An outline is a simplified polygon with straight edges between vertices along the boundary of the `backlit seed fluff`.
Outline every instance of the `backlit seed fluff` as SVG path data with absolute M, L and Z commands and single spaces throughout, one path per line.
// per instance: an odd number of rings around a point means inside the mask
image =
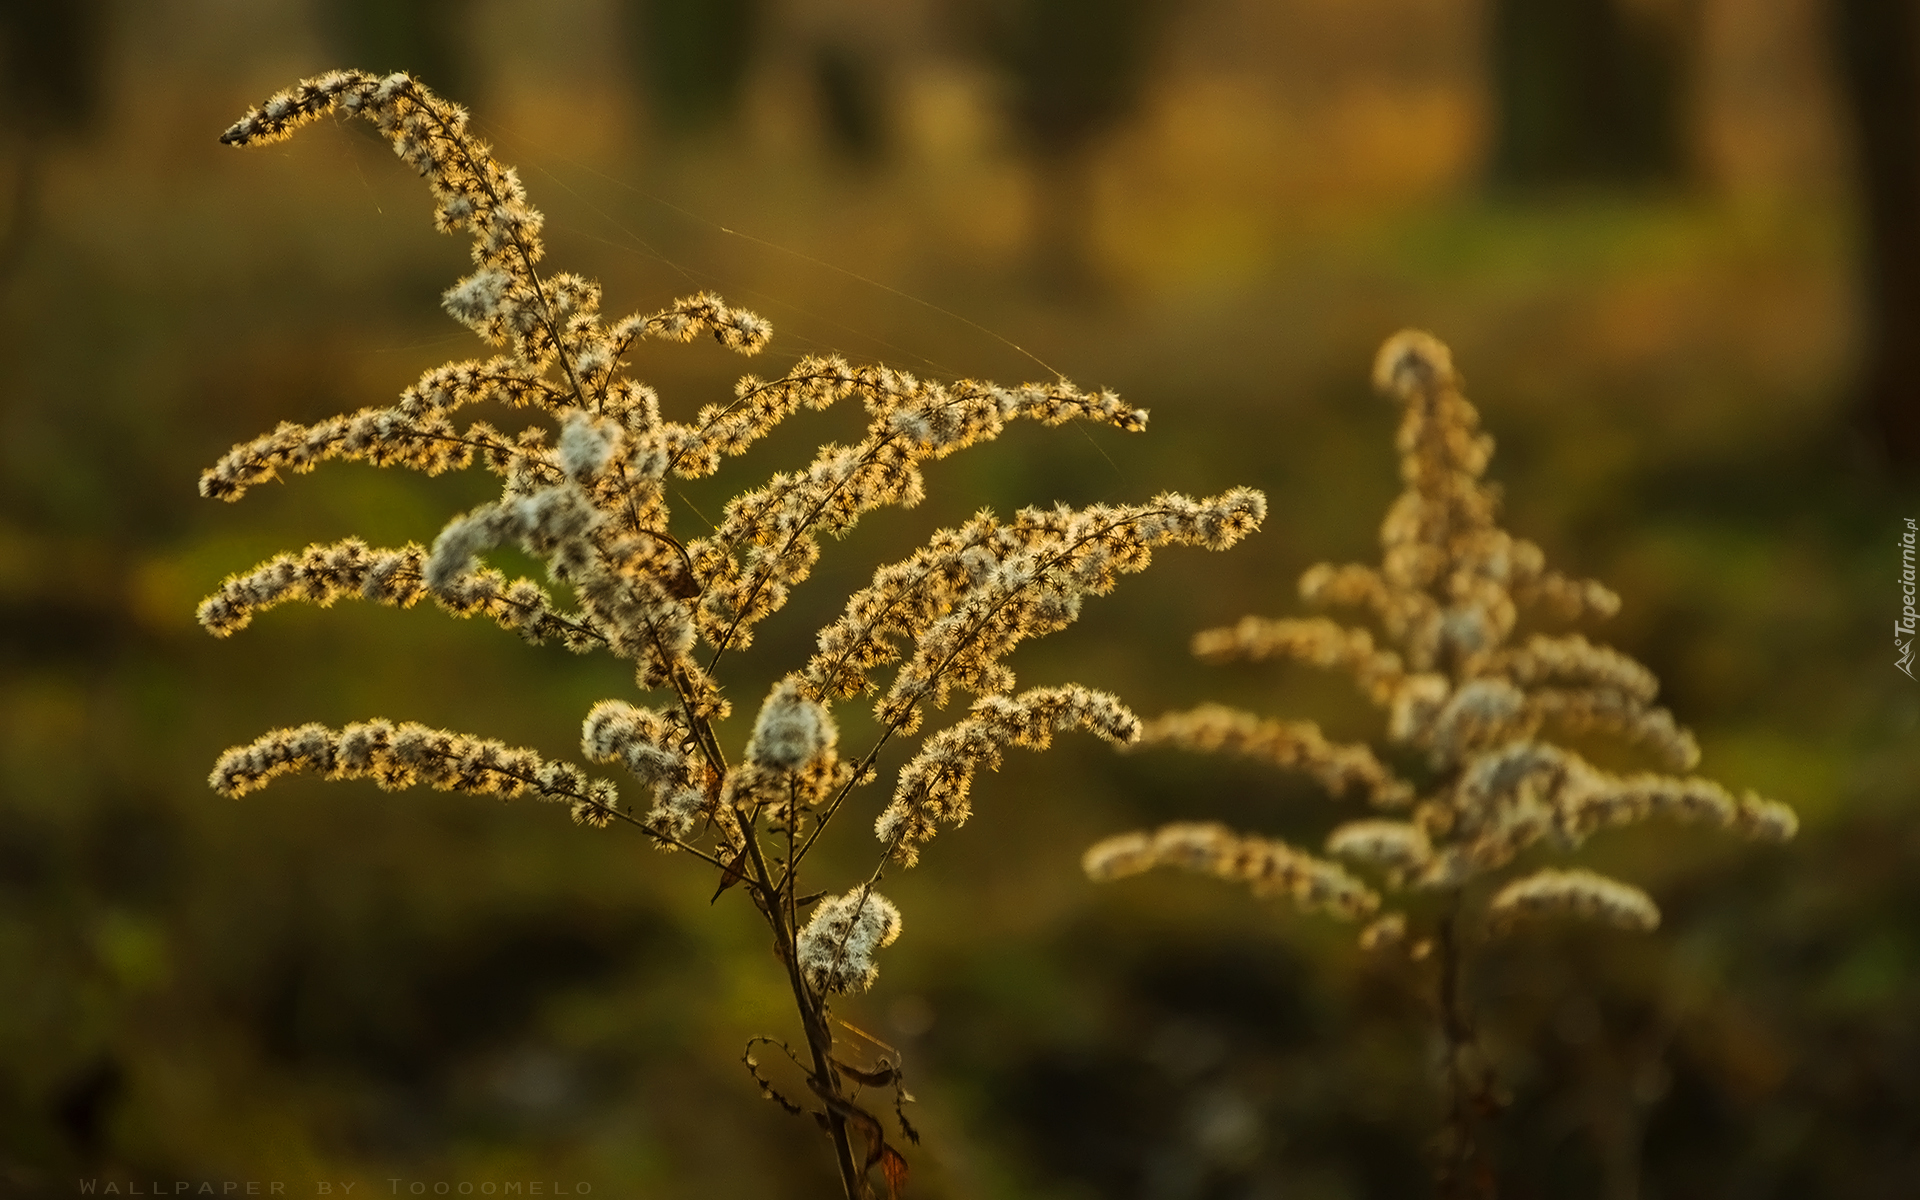
M 1365 698 L 1385 711 L 1385 740 L 1401 752 L 1375 756 L 1369 746 L 1329 744 L 1312 723 L 1272 721 L 1211 706 L 1150 721 L 1142 744 L 1255 755 L 1306 772 L 1336 796 L 1362 781 L 1375 805 L 1410 808 L 1411 820 L 1338 822 L 1326 842 L 1328 853 L 1378 875 L 1390 890 L 1456 891 L 1480 879 L 1495 879 L 1530 850 L 1573 851 L 1599 830 L 1658 819 L 1708 824 L 1763 841 L 1787 841 L 1798 828 L 1792 809 L 1750 793 L 1738 800 L 1721 784 L 1689 773 L 1700 759 L 1697 740 L 1654 702 L 1660 683 L 1643 663 L 1577 634 L 1514 635 L 1526 610 L 1559 619 L 1611 616 L 1620 600 L 1603 585 L 1550 571 L 1540 548 L 1499 528 L 1497 491 L 1483 481 L 1493 450 L 1444 345 L 1429 334 L 1408 330 L 1388 340 L 1375 359 L 1374 383 L 1403 409 L 1396 441 L 1403 487 L 1381 521 L 1379 564 L 1318 564 L 1301 575 L 1298 591 L 1308 604 L 1362 610 L 1367 624 L 1344 625 L 1330 618 L 1249 618 L 1195 636 L 1194 653 L 1210 661 L 1284 659 L 1349 675 Z M 1498 899 L 1505 918 L 1551 909 L 1631 928 L 1651 928 L 1658 915 L 1640 892 L 1587 873 L 1546 872 Z M 1109 879 L 1164 861 L 1206 867 L 1241 836 L 1207 825 L 1186 824 L 1103 842 L 1088 853 L 1088 874 Z M 1559 740 L 1609 734 L 1674 774 L 1604 771 Z M 1398 779 L 1390 766 L 1412 754 L 1424 758 L 1429 779 L 1420 789 Z
M 1105 882 L 1142 873 L 1157 865 L 1153 839 L 1145 832 L 1135 831 L 1110 837 L 1092 845 L 1083 853 L 1081 865 L 1084 873 L 1094 881 Z
M 1559 917 L 1573 917 L 1607 924 L 1630 931 L 1647 932 L 1657 928 L 1661 917 L 1655 903 L 1640 889 L 1586 869 L 1545 869 L 1505 885 L 1488 904 L 1488 916 L 1495 929 L 1508 929 L 1523 921 Z
M 1423 737 L 1449 697 L 1450 685 L 1444 676 L 1429 673 L 1410 676 L 1391 694 L 1387 734 L 1390 740 L 1401 743 L 1412 742 Z
M 628 372 L 640 343 L 683 343 L 706 336 L 745 356 L 762 351 L 773 333 L 769 323 L 704 291 L 617 320 L 602 313 L 598 284 L 546 265 L 542 222 L 518 175 L 473 134 L 468 114 L 405 76 L 339 70 L 277 93 L 226 131 L 228 145 L 271 144 L 330 113 L 367 120 L 427 185 L 435 229 L 469 237 L 472 266 L 440 296 L 443 310 L 496 350 L 425 372 L 393 401 L 305 424 L 288 422 L 233 448 L 200 476 L 202 495 L 233 501 L 254 487 L 345 459 L 436 475 L 477 466 L 493 476 L 500 493 L 445 522 L 432 545 L 379 550 L 352 538 L 277 557 L 227 579 L 199 610 L 205 628 L 225 637 L 278 603 L 358 597 L 405 608 L 425 598 L 455 615 L 484 615 L 527 639 L 605 651 L 623 662 L 650 705 L 602 700 L 579 726 L 585 759 L 625 768 L 651 796 L 645 812 L 578 767 L 466 735 L 389 722 L 277 730 L 221 756 L 212 786 L 238 796 L 296 769 L 398 789 L 414 784 L 559 802 L 583 825 L 635 824 L 663 850 L 688 852 L 718 870 L 722 892 L 752 895 L 797 978 L 794 992 L 819 1052 L 826 996 L 870 986 L 878 952 L 899 934 L 899 910 L 864 886 L 809 908 L 800 868 L 829 820 L 873 809 L 847 800 L 855 787 L 877 782 L 879 747 L 918 732 L 963 692 L 971 707 L 920 741 L 876 827 L 893 862 L 910 862 L 935 828 L 965 819 L 972 776 L 1012 745 L 1038 749 L 1069 728 L 1121 742 L 1137 737 L 1139 721 L 1116 698 L 1073 685 L 1017 690 L 1008 658 L 1025 641 L 1062 629 L 1165 546 L 1227 547 L 1259 527 L 1266 498 L 1245 487 L 1202 499 L 1167 492 L 1140 503 L 1026 509 L 1004 519 L 985 511 L 872 574 L 813 641 L 814 656 L 766 695 L 741 758 L 730 763 L 717 727 L 732 711 L 714 666 L 752 648 L 756 631 L 811 580 L 828 546 L 878 508 L 912 508 L 930 495 L 929 464 L 997 437 L 1013 422 L 1094 422 L 1134 433 L 1148 414 L 1108 390 L 1085 391 L 1063 379 L 1013 385 L 926 376 L 809 353 L 772 379 L 748 374 L 707 403 L 676 407 Z M 803 411 L 853 403 L 865 430 L 798 456 L 703 513 L 683 504 L 675 482 L 712 477 Z M 1258 888 L 1286 888 L 1304 903 L 1358 907 L 1371 897 L 1335 868 L 1282 847 L 1253 844 L 1223 867 Z M 878 744 L 854 764 L 839 759 L 831 702 L 860 695 L 874 698 Z M 488 566 L 489 554 L 515 546 L 543 565 L 552 590 Z M 523 422 L 517 431 L 454 421 L 459 409 L 485 404 Z M 833 1113 L 846 1098 L 830 1071 L 815 1083 Z M 1326 769 L 1365 774 L 1366 764 L 1328 748 Z
M 1431 856 L 1432 848 L 1427 834 L 1416 825 L 1406 822 L 1379 820 L 1350 821 L 1336 828 L 1329 836 L 1326 849 L 1330 855 L 1387 869 L 1410 870 L 1419 867 Z
M 1407 922 L 1404 914 L 1395 912 L 1382 915 L 1371 922 L 1360 934 L 1359 943 L 1363 950 L 1377 951 L 1399 946 L 1405 942 L 1407 931 Z
M 1405 330 L 1388 339 L 1377 353 L 1373 371 L 1373 383 L 1378 390 L 1403 397 L 1420 390 L 1448 387 L 1454 383 L 1452 356 L 1447 346 L 1432 334 L 1417 330 Z
M 563 426 L 557 446 L 560 468 L 577 483 L 588 483 L 601 474 L 620 443 L 621 435 L 619 428 L 611 422 L 595 420 L 582 412 L 569 415 Z
M 1734 822 L 1740 831 L 1757 840 L 1782 843 L 1792 840 L 1797 835 L 1799 824 L 1797 814 L 1788 806 L 1762 797 L 1749 790 L 1742 797 Z
M 1082 728 L 1114 744 L 1124 744 L 1138 736 L 1139 721 L 1118 699 L 1107 693 L 1071 685 L 1032 689 L 1017 696 L 989 695 L 974 703 L 967 718 L 933 735 L 900 771 L 894 798 L 875 823 L 875 835 L 904 865 L 912 866 L 940 824 L 959 826 L 972 814 L 969 796 L 973 779 L 979 768 L 999 769 L 1004 746 L 1046 749 L 1055 733 Z
M 277 775 L 309 770 L 330 779 L 369 779 L 389 790 L 420 784 L 443 790 L 514 797 L 526 795 L 571 805 L 577 819 L 603 826 L 618 800 L 611 783 L 591 779 L 571 764 L 549 762 L 533 751 L 413 723 L 376 721 L 349 725 L 336 732 L 318 723 L 271 731 L 247 745 L 230 748 L 220 758 L 209 779 L 216 791 L 235 798 L 265 787 Z
M 837 727 L 823 705 L 804 695 L 798 678 L 790 675 L 774 686 L 757 714 L 746 756 L 751 763 L 777 771 L 792 771 L 817 758 L 837 741 Z
M 1329 742 L 1314 723 L 1265 720 L 1247 713 L 1217 705 L 1205 705 L 1187 712 L 1170 713 L 1144 725 L 1136 748 L 1171 746 L 1206 753 L 1227 752 L 1249 757 L 1307 774 L 1334 796 L 1355 790 L 1380 807 L 1396 807 L 1412 801 L 1413 786 L 1398 778 L 1366 745 Z
M 868 990 L 877 976 L 876 952 L 896 940 L 902 927 L 901 915 L 891 901 L 867 888 L 857 888 L 848 893 L 822 901 L 797 939 L 797 959 L 808 984 L 820 994 Z
M 655 710 L 639 708 L 622 701 L 605 700 L 596 704 L 582 723 L 582 753 L 591 762 L 623 762 L 639 780 L 663 790 L 674 785 L 684 785 L 694 778 L 695 762 L 680 747 L 686 736 L 686 727 L 680 717 Z
M 1125 833 L 1098 843 L 1083 855 L 1082 868 L 1094 881 L 1111 881 L 1163 865 L 1247 885 L 1256 897 L 1287 896 L 1302 909 L 1319 909 L 1348 920 L 1368 916 L 1378 908 L 1380 896 L 1337 864 L 1319 859 L 1278 840 L 1239 833 L 1213 822 L 1177 822 L 1150 833 Z
M 647 828 L 668 838 L 684 839 L 693 833 L 708 807 L 704 793 L 694 788 L 680 788 L 671 790 L 663 790 L 646 819 Z
M 462 323 L 472 326 L 479 326 L 499 312 L 512 280 L 505 272 L 492 269 L 483 269 L 464 279 L 443 294 L 442 303 L 447 312 Z

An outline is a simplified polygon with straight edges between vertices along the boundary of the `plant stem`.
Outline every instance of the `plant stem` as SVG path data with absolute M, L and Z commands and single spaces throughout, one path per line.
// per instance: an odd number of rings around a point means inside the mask
M 1461 995 L 1462 955 L 1458 930 L 1460 894 L 1457 888 L 1449 896 L 1446 910 L 1438 923 L 1436 933 L 1439 972 L 1438 1007 L 1446 1054 L 1447 1118 L 1441 1161 L 1437 1170 L 1440 1195 L 1448 1200 L 1478 1196 L 1490 1200 L 1495 1196 L 1495 1182 L 1475 1137 L 1478 1106 L 1486 1099 L 1485 1077 L 1469 1079 L 1465 1057 L 1476 1048 L 1476 1038 Z
M 809 990 L 798 966 L 797 933 L 787 921 L 780 887 L 773 880 L 760 845 L 757 828 L 750 823 L 744 830 L 746 851 L 754 874 L 753 885 L 762 901 L 761 907 L 779 947 L 814 1062 L 815 1085 L 832 1101 L 841 1101 L 839 1076 L 831 1066 L 832 1032 L 826 1022 L 822 1004 Z M 826 1115 L 847 1200 L 864 1200 L 867 1194 L 863 1174 L 857 1166 L 844 1118 L 836 1103 L 828 1103 Z

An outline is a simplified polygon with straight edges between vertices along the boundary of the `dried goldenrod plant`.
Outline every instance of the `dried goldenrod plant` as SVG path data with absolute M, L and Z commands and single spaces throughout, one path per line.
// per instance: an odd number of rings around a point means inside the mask
M 501 477 L 501 498 L 449 521 L 432 546 L 373 548 L 354 538 L 282 555 L 225 581 L 198 609 L 203 626 L 224 637 L 279 603 L 359 597 L 404 608 L 427 598 L 455 616 L 484 616 L 531 642 L 609 653 L 634 665 L 637 688 L 665 698 L 654 708 L 609 698 L 584 717 L 583 757 L 626 769 L 652 801 L 637 813 L 609 779 L 489 739 L 388 720 L 276 730 L 222 755 L 210 779 L 219 792 L 240 797 L 288 771 L 558 802 L 586 826 L 632 825 L 660 847 L 695 855 L 752 900 L 773 934 L 807 1044 L 757 1037 L 742 1058 L 765 1094 L 796 1114 L 810 1106 L 830 1135 L 847 1197 L 865 1196 L 876 1164 L 893 1193 L 907 1173 L 904 1156 L 860 1097 L 863 1087 L 904 1096 L 896 1060 L 858 1065 L 836 1045 L 831 998 L 873 984 L 877 953 L 900 934 L 899 910 L 875 889 L 887 864 L 912 865 L 939 827 L 967 820 L 971 779 L 1010 746 L 1044 749 L 1057 731 L 1086 730 L 1116 743 L 1136 737 L 1140 722 L 1113 696 L 1074 685 L 1017 691 L 1005 658 L 1021 641 L 1061 629 L 1163 545 L 1225 548 L 1259 526 L 1266 501 L 1246 488 L 1203 501 L 1167 493 L 1142 504 L 1023 510 L 1007 521 L 984 511 L 877 573 L 818 634 L 817 653 L 771 688 L 738 761 L 729 758 L 715 730 L 730 709 L 716 669 L 812 572 L 824 534 L 843 535 L 869 510 L 923 499 L 922 464 L 996 436 L 1009 420 L 1094 421 L 1137 432 L 1147 416 L 1107 391 L 1083 392 L 1063 380 L 1008 388 L 969 380 L 940 384 L 885 367 L 808 356 L 779 379 L 741 378 L 731 399 L 702 408 L 689 424 L 667 418 L 654 391 L 626 375 L 623 357 L 645 339 L 685 342 L 704 334 L 747 356 L 768 344 L 769 324 L 703 293 L 651 314 L 604 321 L 594 282 L 542 269 L 541 221 L 516 177 L 468 129 L 468 114 L 405 76 L 335 71 L 273 96 L 222 135 L 229 145 L 267 145 L 334 111 L 368 119 L 429 183 L 438 229 L 471 233 L 475 270 L 444 294 L 444 308 L 501 353 L 428 371 L 393 404 L 273 432 L 237 446 L 201 477 L 202 494 L 234 501 L 253 486 L 334 458 L 439 472 L 479 465 Z M 740 493 L 702 536 L 676 534 L 668 516 L 667 481 L 710 476 L 802 407 L 820 409 L 855 397 L 870 416 L 859 444 L 821 446 L 809 464 Z M 866 879 L 822 891 L 801 879 L 810 853 L 857 788 L 877 779 L 882 748 L 919 728 L 959 690 L 977 697 L 964 717 L 923 739 L 877 819 L 878 864 Z M 877 740 L 857 757 L 841 754 L 832 703 L 875 693 Z M 482 565 L 488 550 L 514 543 L 544 562 L 572 600 Z M 786 1050 L 806 1079 L 807 1104 L 779 1095 L 750 1052 L 763 1042 Z M 454 412 L 489 400 L 551 420 L 511 436 L 482 421 L 456 426 Z
M 1364 609 L 1379 632 L 1326 619 L 1247 619 L 1194 637 L 1194 653 L 1211 662 L 1286 659 L 1345 672 L 1386 716 L 1386 740 L 1426 769 L 1419 782 L 1403 778 L 1368 745 L 1332 743 L 1313 722 L 1272 720 L 1213 704 L 1149 721 L 1135 745 L 1233 753 L 1306 773 L 1334 795 L 1357 795 L 1381 815 L 1342 822 L 1326 838 L 1324 856 L 1214 823 L 1179 823 L 1109 838 L 1088 849 L 1083 867 L 1095 880 L 1114 880 L 1164 864 L 1248 884 L 1256 895 L 1286 895 L 1302 906 L 1366 924 L 1359 941 L 1368 948 L 1400 947 L 1436 965 L 1450 1114 L 1439 1167 L 1443 1191 L 1453 1193 L 1485 1181 L 1472 1129 L 1493 1096 L 1459 991 L 1464 943 L 1547 918 L 1573 918 L 1644 932 L 1659 925 L 1659 909 L 1643 890 L 1589 870 L 1537 866 L 1542 851 L 1573 851 L 1597 831 L 1660 817 L 1707 823 L 1763 840 L 1785 841 L 1798 827 L 1789 807 L 1689 774 L 1700 756 L 1694 739 L 1655 699 L 1658 681 L 1642 663 L 1576 634 L 1515 633 L 1524 609 L 1562 620 L 1611 616 L 1620 599 L 1603 585 L 1548 570 L 1540 548 L 1499 528 L 1496 491 L 1482 480 L 1494 447 L 1454 375 L 1449 349 L 1429 334 L 1407 330 L 1386 341 L 1375 362 L 1374 384 L 1405 408 L 1397 441 L 1405 487 L 1382 523 L 1380 566 L 1316 564 L 1299 581 L 1307 602 Z M 1653 757 L 1667 772 L 1612 773 L 1592 764 L 1565 741 L 1597 734 L 1618 735 Z M 1415 904 L 1383 912 L 1383 893 Z

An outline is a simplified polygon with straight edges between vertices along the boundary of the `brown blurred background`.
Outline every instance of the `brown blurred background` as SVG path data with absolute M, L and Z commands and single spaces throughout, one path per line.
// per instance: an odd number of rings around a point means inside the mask
M 590 1184 L 594 1196 L 824 1197 L 835 1188 L 818 1134 L 762 1101 L 736 1060 L 748 1034 L 788 1032 L 785 991 L 751 915 L 694 863 L 531 807 L 298 781 L 234 804 L 203 784 L 216 753 L 277 723 L 423 719 L 568 754 L 591 701 L 632 691 L 624 672 L 421 610 L 278 610 L 226 643 L 202 635 L 191 610 L 225 573 L 314 539 L 426 540 L 490 485 L 336 465 L 225 507 L 194 496 L 197 471 L 242 437 L 389 399 L 422 369 L 481 349 L 436 309 L 466 250 L 430 232 L 424 189 L 365 128 L 327 125 L 249 154 L 214 139 L 251 102 L 329 66 L 408 69 L 468 106 L 548 217 L 550 262 L 603 279 L 617 314 L 709 287 L 775 322 L 763 373 L 823 347 L 925 373 L 1110 384 L 1154 412 L 1146 435 L 1023 428 L 934 468 L 923 508 L 877 515 L 841 545 L 728 680 L 743 714 L 873 566 L 975 509 L 1260 485 L 1273 501 L 1266 532 L 1225 556 L 1176 553 L 1016 660 L 1023 679 L 1112 687 L 1144 714 L 1218 698 L 1362 737 L 1380 726 L 1345 687 L 1302 671 L 1199 668 L 1184 657 L 1189 632 L 1251 612 L 1297 613 L 1294 578 L 1319 559 L 1368 559 L 1395 483 L 1391 410 L 1364 386 L 1373 347 L 1406 324 L 1447 338 L 1498 443 L 1509 526 L 1625 597 L 1604 637 L 1653 666 L 1714 777 L 1796 805 L 1805 829 L 1783 850 L 1659 826 L 1599 838 L 1588 858 L 1648 887 L 1667 914 L 1657 936 L 1540 935 L 1488 957 L 1470 983 L 1511 1098 L 1497 1146 L 1506 1195 L 1550 1197 L 1905 1197 L 1920 1177 L 1920 687 L 1893 668 L 1901 522 L 1919 515 L 1920 20 L 1897 0 L 330 0 L 0 5 L 0 479 L 0 1195 L 73 1195 L 76 1181 L 286 1181 L 290 1195 L 534 1179 Z M 1076 869 L 1088 841 L 1144 822 L 1210 816 L 1313 843 L 1337 810 L 1302 782 L 1250 767 L 1069 741 L 981 781 L 976 819 L 885 885 L 907 918 L 875 989 L 843 1014 L 903 1050 L 926 1145 L 914 1155 L 914 1196 L 1255 1200 L 1423 1195 L 1422 1144 L 1437 1121 L 1427 1017 L 1405 978 L 1350 949 L 1350 932 L 1188 877 L 1094 889 Z M 653 347 L 635 362 L 678 414 L 725 393 L 739 364 L 712 346 Z M 852 412 L 806 417 L 680 508 L 701 511 L 854 427 Z M 834 880 L 865 872 L 874 792 L 832 845 Z

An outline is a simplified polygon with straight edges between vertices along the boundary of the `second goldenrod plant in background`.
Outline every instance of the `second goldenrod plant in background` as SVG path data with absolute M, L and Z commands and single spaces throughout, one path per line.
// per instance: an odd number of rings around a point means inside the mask
M 984 512 L 877 573 L 820 632 L 813 658 L 774 683 L 737 762 L 723 748 L 715 727 L 730 711 L 715 670 L 812 573 L 824 534 L 842 535 L 875 507 L 915 504 L 925 495 L 921 464 L 998 435 L 1008 420 L 1090 420 L 1137 432 L 1147 416 L 1109 392 L 1083 392 L 1063 380 L 1010 388 L 967 380 L 944 384 L 832 357 L 806 357 L 780 379 L 741 378 L 730 401 L 702 408 L 690 424 L 667 419 L 653 390 L 625 374 L 622 357 L 644 338 L 684 342 L 704 333 L 749 356 L 771 337 L 766 322 L 703 293 L 651 314 L 603 321 L 597 285 L 572 274 L 541 272 L 541 219 L 516 179 L 467 128 L 467 114 L 408 77 L 338 70 L 273 96 L 226 131 L 228 144 L 267 145 L 336 110 L 370 120 L 430 185 L 437 228 L 471 233 L 476 270 L 444 294 L 444 308 L 503 353 L 430 370 L 395 403 L 304 426 L 289 423 L 230 452 L 201 477 L 202 494 L 233 501 L 254 485 L 337 457 L 438 473 L 479 464 L 501 477 L 501 497 L 449 522 L 432 546 L 371 547 L 356 539 L 314 545 L 226 579 L 198 610 L 208 631 L 226 637 L 278 603 L 359 597 L 405 608 L 427 598 L 454 615 L 486 617 L 532 642 L 609 653 L 634 665 L 638 689 L 666 697 L 657 708 L 609 698 L 586 714 L 580 742 L 587 760 L 625 767 L 652 799 L 636 814 L 611 780 L 484 738 L 387 720 L 274 730 L 221 756 L 210 780 L 219 792 L 239 797 L 288 772 L 556 801 L 586 826 L 633 825 L 657 845 L 697 856 L 756 904 L 783 965 L 806 1045 L 754 1038 L 787 1050 L 809 1089 L 801 1103 L 780 1094 L 749 1052 L 744 1060 L 763 1091 L 796 1114 L 811 1107 L 831 1137 L 845 1194 L 864 1197 L 874 1165 L 896 1191 L 907 1163 L 860 1091 L 880 1088 L 900 1113 L 899 1062 L 856 1063 L 836 1043 L 831 997 L 873 984 L 877 952 L 900 934 L 900 911 L 875 889 L 888 862 L 911 866 L 939 825 L 965 822 L 972 776 L 1011 746 L 1044 749 L 1055 732 L 1078 729 L 1124 744 L 1140 724 L 1116 697 L 1074 685 L 1019 690 L 1003 658 L 1022 641 L 1061 629 L 1163 545 L 1225 548 L 1259 526 L 1266 501 L 1248 488 L 1203 501 L 1168 493 L 1142 504 L 1025 510 L 1006 520 Z M 704 536 L 683 538 L 669 521 L 667 479 L 710 476 L 796 411 L 858 397 L 870 415 L 863 441 L 820 447 L 810 464 L 738 494 Z M 958 690 L 977 697 L 967 716 L 924 739 L 876 821 L 877 866 L 843 890 L 802 883 L 802 866 L 857 787 L 876 781 L 882 748 L 920 726 Z M 878 736 L 861 755 L 842 756 L 831 704 L 875 692 Z M 542 561 L 573 602 L 482 565 L 486 552 L 514 544 Z M 556 426 L 506 435 L 483 421 L 456 427 L 453 412 L 487 400 L 547 416 Z
M 1375 361 L 1374 384 L 1405 408 L 1397 439 L 1405 488 L 1382 522 L 1380 566 L 1317 564 L 1299 580 L 1308 602 L 1359 608 L 1372 614 L 1380 633 L 1326 619 L 1247 619 L 1195 637 L 1195 654 L 1210 661 L 1287 659 L 1346 672 L 1386 715 L 1386 740 L 1425 759 L 1418 781 L 1403 778 L 1366 744 L 1335 744 L 1313 722 L 1277 720 L 1214 705 L 1149 721 L 1136 745 L 1234 753 L 1307 773 L 1332 793 L 1357 795 L 1381 814 L 1336 825 L 1320 854 L 1213 823 L 1185 822 L 1109 838 L 1087 850 L 1083 865 L 1092 878 L 1109 881 L 1165 864 L 1227 879 L 1366 925 L 1359 938 L 1369 948 L 1401 946 L 1436 965 L 1449 1114 L 1439 1167 L 1443 1192 L 1463 1195 L 1487 1181 L 1473 1129 L 1493 1098 L 1460 989 L 1464 944 L 1536 920 L 1561 916 L 1646 932 L 1659 925 L 1659 908 L 1641 889 L 1586 869 L 1537 866 L 1540 850 L 1572 851 L 1601 829 L 1662 817 L 1708 823 L 1764 840 L 1790 840 L 1798 823 L 1788 807 L 1690 773 L 1700 756 L 1694 738 L 1654 701 L 1659 682 L 1642 663 L 1576 634 L 1515 634 L 1523 609 L 1567 620 L 1613 615 L 1620 599 L 1606 587 L 1547 569 L 1540 548 L 1499 528 L 1496 492 L 1482 480 L 1494 446 L 1459 387 L 1447 347 L 1426 333 L 1407 330 L 1387 341 Z M 1613 774 L 1554 738 L 1592 733 L 1616 734 L 1641 747 L 1666 771 Z

